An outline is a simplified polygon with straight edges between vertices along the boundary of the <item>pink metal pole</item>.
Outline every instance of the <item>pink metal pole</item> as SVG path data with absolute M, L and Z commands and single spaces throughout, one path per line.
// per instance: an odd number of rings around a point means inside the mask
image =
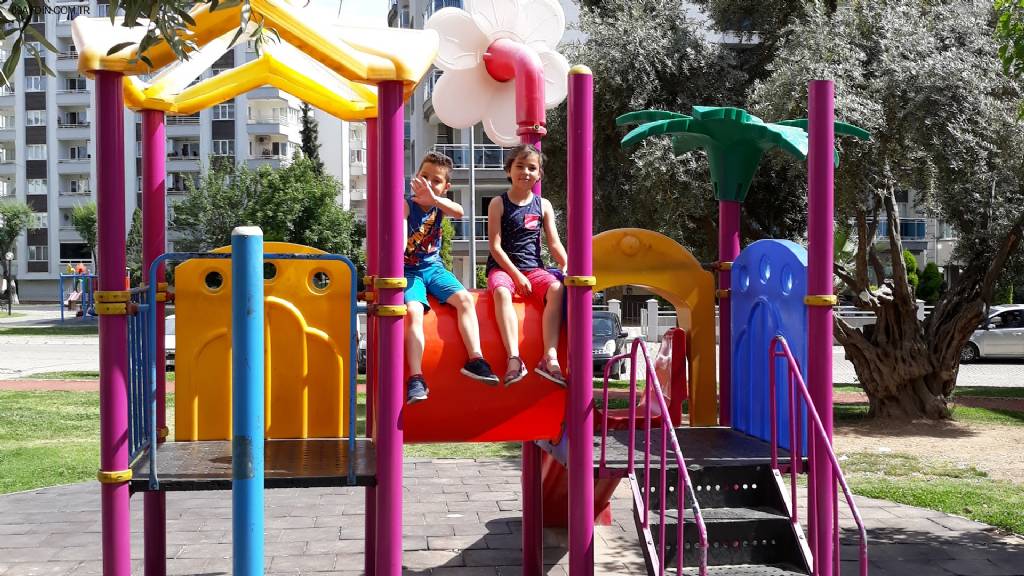
M 834 87 L 832 81 L 812 80 L 809 84 L 808 217 L 809 252 L 808 257 L 808 296 L 833 296 L 833 234 L 834 206 L 833 189 L 834 167 L 833 161 L 834 139 Z M 833 427 L 833 411 L 831 349 L 833 329 L 833 316 L 831 306 L 810 306 L 808 314 L 808 387 L 827 437 L 815 437 L 811 474 L 815 477 L 815 538 L 817 542 L 815 561 L 819 576 L 832 576 L 833 534 L 833 513 L 837 496 L 829 458 L 816 456 L 829 454 Z
M 719 274 L 719 287 L 721 291 L 719 301 L 719 424 L 723 426 L 731 426 L 731 300 L 729 293 L 731 286 L 731 271 L 720 265 Z M 740 219 L 741 203 L 723 200 L 719 202 L 719 263 L 733 262 L 740 253 Z
M 165 112 L 145 109 L 142 113 L 142 157 L 143 279 L 148 282 L 148 272 L 153 261 L 166 251 L 165 168 L 166 151 Z M 146 576 L 164 576 L 166 572 L 166 494 L 162 491 L 146 491 L 144 497 L 144 566 Z M 165 398 L 166 392 L 165 355 L 165 302 L 156 302 L 156 375 L 156 421 L 159 441 L 165 440 L 166 420 Z M 157 283 L 164 280 L 164 266 L 160 264 L 157 274 Z
M 594 572 L 594 505 L 592 307 L 592 287 L 570 285 L 567 289 L 568 298 L 569 376 L 569 576 L 592 576 Z M 590 277 L 592 273 L 593 75 L 589 68 L 577 66 L 570 70 L 568 92 L 567 163 L 568 247 L 568 275 L 578 277 Z
M 123 315 L 100 315 L 99 320 L 100 387 L 100 458 L 103 570 L 104 576 L 130 576 L 131 563 L 129 490 L 127 479 L 121 480 L 114 475 L 129 471 L 128 451 L 127 392 L 128 357 L 127 346 L 127 317 Z M 95 75 L 97 135 L 97 168 L 98 290 L 123 292 L 125 263 L 125 212 L 123 75 L 117 72 L 97 71 Z
M 379 155 L 378 122 L 375 117 L 366 120 L 367 170 L 367 222 L 366 226 L 367 274 L 375 277 L 378 273 L 378 251 L 379 239 L 378 235 L 379 201 Z M 377 366 L 377 330 L 376 315 L 367 314 L 366 353 L 366 437 L 370 438 L 374 437 L 374 415 L 378 373 Z M 375 486 L 368 486 L 365 495 L 365 542 L 364 571 L 367 576 L 374 576 L 375 565 L 376 509 L 377 490 Z M 373 291 L 373 286 L 364 286 L 364 290 L 368 292 Z
M 523 576 L 540 576 L 544 574 L 543 557 L 543 522 L 542 455 L 541 449 L 533 442 L 529 441 L 522 444 L 522 485 L 523 499 L 522 522 Z M 526 144 L 531 144 L 541 149 L 541 133 L 523 133 L 520 140 Z M 542 182 L 538 181 L 534 186 L 533 192 L 540 197 Z
M 402 458 L 403 434 L 400 418 L 403 401 L 403 317 L 386 315 L 377 317 L 380 342 L 380 371 L 377 421 L 377 493 L 376 576 L 400 576 L 402 572 Z M 402 204 L 404 200 L 404 123 L 403 84 L 397 81 L 388 81 L 378 84 L 379 195 L 380 203 L 378 207 L 379 271 L 381 277 L 403 278 L 404 234 Z M 382 306 L 402 306 L 404 291 L 400 288 L 379 288 L 377 292 L 377 305 Z

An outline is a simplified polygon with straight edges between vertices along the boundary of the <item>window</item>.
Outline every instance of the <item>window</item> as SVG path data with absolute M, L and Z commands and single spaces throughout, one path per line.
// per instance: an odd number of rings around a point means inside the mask
M 89 157 L 87 146 L 83 145 L 79 145 L 77 146 L 69 146 L 68 148 L 67 159 L 74 160 L 83 160 Z
M 234 102 L 229 102 L 216 105 L 213 109 L 213 120 L 229 120 L 234 119 Z
M 40 8 L 36 8 L 32 10 L 31 19 L 31 23 L 45 23 L 45 14 Z
M 12 182 L 8 180 L 0 180 L 0 197 L 6 197 L 13 196 L 14 192 L 14 187 Z
M 25 76 L 24 79 L 25 91 L 45 91 L 46 87 L 46 76 Z
M 212 143 L 213 155 L 220 156 L 233 156 L 235 152 L 234 145 L 235 144 L 234 140 L 213 140 Z
M 365 162 L 365 150 L 359 149 L 354 150 L 350 150 L 350 162 L 357 163 L 361 163 Z
M 62 118 L 61 123 L 68 126 L 84 126 L 88 124 L 88 120 L 84 111 L 73 111 L 64 113 Z
M 68 92 L 86 92 L 86 78 L 79 76 L 72 76 L 64 79 L 64 89 Z
M 37 52 L 40 56 L 44 56 L 46 53 L 43 46 L 40 42 L 36 41 L 30 41 L 25 43 L 26 47 L 25 53 L 27 57 L 32 57 L 34 58 L 33 54 Z
M 70 194 L 89 194 L 89 178 L 83 179 L 71 179 L 68 183 L 68 190 Z
M 26 126 L 46 126 L 46 110 L 26 110 L 25 122 Z
M 28 261 L 37 262 L 47 262 L 49 258 L 48 255 L 48 245 L 28 245 Z
M 36 212 L 32 214 L 32 220 L 29 226 L 30 228 L 35 229 L 48 228 L 48 212 Z
M 47 144 L 33 144 L 26 146 L 26 160 L 47 160 Z
M 1024 311 L 1018 310 L 1011 310 L 993 317 L 990 322 L 992 328 L 1020 328 L 1024 327 Z
M 27 179 L 27 194 L 32 195 L 43 195 L 47 194 L 47 179 L 43 178 L 44 179 Z

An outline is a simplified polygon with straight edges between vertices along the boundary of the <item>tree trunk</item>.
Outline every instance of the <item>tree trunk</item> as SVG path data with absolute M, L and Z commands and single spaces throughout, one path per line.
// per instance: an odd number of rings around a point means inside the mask
M 875 258 L 873 245 L 859 247 L 856 273 L 837 268 L 837 275 L 861 296 L 857 307 L 875 312 L 877 323 L 862 330 L 851 326 L 837 315 L 835 319 L 835 337 L 844 347 L 870 403 L 870 416 L 880 418 L 911 419 L 945 419 L 952 416 L 947 402 L 955 387 L 959 368 L 960 352 L 984 316 L 987 304 L 991 302 L 995 284 L 1008 258 L 1019 247 L 1024 221 L 1023 214 L 1000 241 L 995 254 L 976 255 L 954 284 L 940 299 L 927 319 L 918 321 L 915 299 L 907 281 L 898 226 L 890 226 L 890 250 L 893 280 L 886 280 L 887 290 L 872 292 L 867 285 L 867 265 Z M 883 200 L 889 222 L 898 222 L 892 190 Z M 858 217 L 861 243 L 875 234 L 866 235 L 866 219 L 863 212 Z

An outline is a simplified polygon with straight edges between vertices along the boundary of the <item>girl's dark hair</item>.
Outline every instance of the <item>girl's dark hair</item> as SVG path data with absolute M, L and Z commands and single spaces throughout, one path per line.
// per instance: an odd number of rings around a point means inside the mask
M 529 144 L 520 144 L 508 151 L 504 163 L 504 170 L 507 175 L 507 180 L 511 183 L 512 179 L 508 175 L 511 170 L 512 164 L 518 159 L 525 156 L 536 155 L 539 160 L 540 175 L 542 180 L 544 176 L 543 166 L 545 161 L 545 157 L 541 151 L 533 145 Z

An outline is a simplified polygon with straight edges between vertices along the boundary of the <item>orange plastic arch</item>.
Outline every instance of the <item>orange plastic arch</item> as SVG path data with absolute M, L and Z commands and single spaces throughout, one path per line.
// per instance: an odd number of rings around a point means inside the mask
M 714 279 L 684 247 L 664 235 L 644 229 L 627 228 L 603 232 L 593 238 L 593 274 L 598 278 L 594 291 L 616 286 L 639 284 L 671 302 L 676 309 L 679 327 L 688 332 L 691 367 L 689 397 L 690 424 L 698 426 L 717 425 L 717 395 L 716 384 Z
M 565 389 L 533 373 L 542 355 L 541 325 L 542 307 L 538 304 L 528 304 L 515 297 L 514 302 L 519 319 L 520 354 L 530 374 L 507 389 L 501 384 L 493 387 L 461 375 L 459 371 L 467 359 L 454 308 L 430 300 L 431 309 L 424 317 L 425 350 L 423 360 L 423 372 L 429 388 L 429 399 L 403 409 L 401 422 L 406 443 L 443 442 L 482 442 L 548 440 L 559 438 L 564 418 L 567 394 Z M 492 300 L 488 292 L 470 291 L 476 299 L 476 310 L 480 327 L 482 352 L 499 377 L 504 373 L 507 362 L 506 352 L 497 329 Z M 559 348 L 560 365 L 567 367 L 564 325 Z

